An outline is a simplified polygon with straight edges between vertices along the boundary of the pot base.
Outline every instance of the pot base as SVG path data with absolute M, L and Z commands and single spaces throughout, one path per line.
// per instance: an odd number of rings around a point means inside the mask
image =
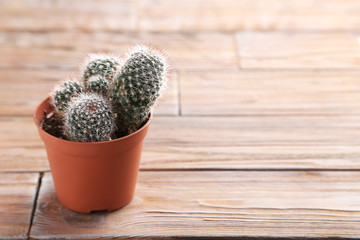
M 71 210 L 76 212 L 81 213 L 88 214 L 96 212 L 110 212 L 118 210 L 123 208 L 128 205 L 131 201 L 132 199 L 129 201 L 121 205 L 114 207 L 108 208 L 98 209 L 80 208 L 75 207 L 75 209 L 73 205 L 68 205 L 60 201 L 58 197 L 57 198 L 62 205 Z

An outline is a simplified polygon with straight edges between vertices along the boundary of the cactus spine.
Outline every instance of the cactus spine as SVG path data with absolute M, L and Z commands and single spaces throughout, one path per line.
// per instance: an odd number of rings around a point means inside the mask
M 71 141 L 88 142 L 97 142 L 110 140 L 115 128 L 115 122 L 114 117 L 115 117 L 109 104 L 105 98 L 96 93 L 82 93 L 70 103 L 64 114 L 65 118 L 65 134 Z
M 167 81 L 166 75 L 167 67 L 167 63 L 165 57 L 160 52 L 143 45 L 135 47 L 129 54 L 119 73 L 115 77 L 112 83 L 110 91 L 110 98 L 116 110 L 123 113 L 119 119 L 118 124 L 120 129 L 127 129 L 128 133 L 136 131 L 147 118 L 149 115 L 152 107 L 157 99 L 160 95 Z

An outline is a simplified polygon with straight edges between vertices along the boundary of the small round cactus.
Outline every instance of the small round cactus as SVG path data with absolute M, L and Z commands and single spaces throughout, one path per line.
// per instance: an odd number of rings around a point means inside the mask
M 115 130 L 115 116 L 109 104 L 105 98 L 96 93 L 82 93 L 70 103 L 65 113 L 65 134 L 71 141 L 86 142 L 93 142 L 106 141 L 111 139 L 111 136 Z
M 86 89 L 91 92 L 96 92 L 100 94 L 105 95 L 108 93 L 109 85 L 109 80 L 104 77 L 100 75 L 94 75 L 89 78 L 87 84 Z
M 87 85 L 88 81 L 89 78 L 95 75 L 99 75 L 104 77 L 110 81 L 112 81 L 114 77 L 116 72 L 120 67 L 119 59 L 112 57 L 100 55 L 89 55 L 89 59 L 88 60 L 86 64 L 85 62 L 83 77 L 84 84 Z
M 167 77 L 167 62 L 164 56 L 160 52 L 145 46 L 141 45 L 134 48 L 129 54 L 120 72 L 115 77 L 112 83 L 110 91 L 110 98 L 117 111 L 121 111 L 124 115 L 120 121 L 120 125 L 124 126 L 129 129 L 129 132 L 136 130 L 146 119 L 149 116 L 152 106 L 160 95 L 166 83 Z
M 66 81 L 59 85 L 55 87 L 52 93 L 51 94 L 51 99 L 52 103 L 55 108 L 56 112 L 62 114 L 63 112 L 67 107 L 71 99 L 72 98 L 78 96 L 84 89 L 84 88 L 83 84 L 74 80 L 70 80 L 72 81 Z

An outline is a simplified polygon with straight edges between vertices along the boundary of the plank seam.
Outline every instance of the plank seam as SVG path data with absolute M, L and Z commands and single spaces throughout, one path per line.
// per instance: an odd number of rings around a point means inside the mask
M 35 213 L 37 205 L 39 194 L 40 188 L 42 183 L 42 179 L 45 173 L 41 172 L 40 171 L 39 176 L 36 191 L 35 198 L 34 196 L 33 206 L 31 214 L 30 222 L 27 234 L 27 239 L 30 239 L 30 234 L 33 223 Z
M 244 168 L 189 168 L 188 169 L 184 168 L 180 169 L 181 168 L 145 168 L 138 171 L 143 172 L 205 172 L 230 172 L 228 171 L 235 172 L 253 172 L 251 171 L 258 172 L 284 172 L 288 171 L 295 172 L 305 172 L 309 171 L 314 172 L 359 172 L 360 168 L 356 168 L 352 169 L 350 168 L 339 168 L 335 169 L 329 168 L 318 168 L 320 169 L 312 168 L 248 168 L 250 169 Z
M 217 29 L 201 30 L 197 29 L 185 30 L 145 30 L 140 28 L 136 30 L 137 26 L 136 25 L 135 30 L 96 29 L 97 28 L 91 29 L 75 28 L 73 32 L 84 34 L 93 34 L 94 32 L 101 33 L 116 33 L 139 34 L 143 33 L 152 34 L 185 34 L 183 35 L 192 34 L 207 34 L 211 33 L 220 34 L 229 34 L 245 32 L 268 33 L 280 32 L 292 34 L 359 34 L 360 28 L 345 28 L 331 29 L 317 28 L 311 29 L 301 28 L 297 28 L 263 29 L 256 29 L 236 28 L 227 30 L 225 29 Z M 40 29 L 22 28 L 11 29 L 2 27 L 1 31 L 5 33 L 31 33 L 35 34 L 54 33 L 68 33 L 70 29 L 60 28 L 56 28 L 52 27 Z M 140 22 L 143 18 L 138 14 L 137 18 Z
M 266 172 L 277 172 L 290 171 L 303 172 L 307 171 L 318 172 L 359 172 L 360 168 L 303 168 L 140 168 L 139 171 L 142 172 L 201 172 L 205 171 L 212 172 L 226 172 L 230 171 L 235 172 L 249 172 L 253 171 Z M 5 174 L 16 173 L 20 174 L 27 173 L 34 173 L 39 171 L 29 171 L 26 170 L 22 171 L 0 171 L 0 173 Z M 51 170 L 42 170 L 41 174 L 47 173 L 51 173 Z

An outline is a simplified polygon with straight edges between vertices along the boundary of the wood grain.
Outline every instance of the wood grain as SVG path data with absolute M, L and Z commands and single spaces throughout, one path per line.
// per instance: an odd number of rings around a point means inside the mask
M 8 115 L 25 116 L 32 116 L 36 107 L 42 100 L 46 98 L 55 85 L 69 77 L 76 78 L 80 78 L 81 74 L 76 71 L 68 70 L 56 70 L 52 69 L 44 70 L 8 70 L 1 70 L 0 82 L 1 86 L 0 91 L 0 115 L 4 116 Z M 178 90 L 177 73 L 175 72 L 171 74 L 168 87 L 163 96 L 156 105 L 154 112 L 155 115 L 178 115 L 179 111 Z
M 62 31 L 66 30 L 93 31 L 99 30 L 114 31 L 127 31 L 136 29 L 137 19 L 137 5 L 136 1 L 126 0 L 119 1 L 115 0 L 110 0 L 102 1 L 92 0 L 80 1 L 82 2 L 68 0 L 56 1 L 26 0 L 18 0 L 16 1 L 2 1 L 0 4 L 0 29 L 7 31 L 16 31 L 20 30 L 35 31 Z
M 305 0 L 301 1 L 289 0 L 259 0 L 255 1 L 239 0 L 206 1 L 202 0 L 186 0 L 182 1 L 160 0 L 156 1 L 148 0 L 99 1 L 89 0 L 79 2 L 68 0 L 59 1 L 20 0 L 16 1 L 5 1 L 0 3 L 0 30 L 7 31 L 109 31 L 117 32 L 126 31 L 224 31 L 247 30 L 346 30 L 359 29 L 360 19 L 359 9 L 360 3 L 355 0 Z
M 335 169 L 350 169 L 359 170 L 360 148 L 360 116 L 351 117 L 341 116 L 326 117 L 318 116 L 276 116 L 242 117 L 173 117 L 157 116 L 153 120 L 145 142 L 141 164 L 142 170 L 166 169 L 278 169 L 282 170 L 291 169 Z M 42 171 L 49 170 L 45 150 L 31 118 L 3 117 L 0 121 L 0 171 Z
M 202 0 L 185 0 L 181 1 L 163 0 L 154 1 L 150 0 L 141 0 L 139 6 L 139 29 L 149 31 L 200 31 L 204 30 L 211 31 L 257 30 L 346 30 L 359 29 L 360 21 L 360 2 L 355 0 L 304 0 L 300 1 L 294 0 L 258 0 L 254 1 L 242 0 L 223 0 L 219 1 L 213 0 L 206 1 Z
M 253 115 L 261 116 L 270 115 L 337 115 L 341 114 L 346 115 L 360 115 L 360 108 L 358 103 L 360 100 L 360 72 L 356 71 L 292 71 L 255 71 L 211 72 L 181 72 L 179 77 L 180 81 L 181 97 L 181 111 L 182 115 Z
M 359 47 L 360 13 L 360 2 L 356 0 L 222 0 L 185 0 L 181 1 L 159 0 L 110 0 L 60 1 L 19 0 L 0 2 L 0 239 L 46 239 L 141 238 L 152 239 L 207 238 L 211 237 L 234 238 L 360 238 L 360 106 L 360 51 Z M 154 118 L 144 145 L 139 180 L 135 197 L 129 206 L 111 213 L 79 214 L 67 209 L 58 202 L 50 172 L 45 173 L 31 229 L 30 225 L 39 178 L 39 171 L 49 171 L 46 153 L 32 120 L 33 109 L 44 98 L 55 83 L 69 76 L 76 76 L 78 67 L 88 52 L 113 52 L 121 56 L 133 44 L 146 42 L 159 46 L 167 53 L 172 65 L 172 76 L 168 90 L 156 108 Z
M 49 68 L 56 69 L 76 69 L 82 62 L 85 56 L 89 53 L 108 52 L 122 55 L 130 47 L 138 43 L 150 43 L 161 48 L 168 55 L 172 69 L 184 69 L 188 70 L 205 69 L 237 69 L 236 45 L 234 35 L 227 33 L 160 33 L 141 33 L 85 32 L 16 32 L 12 33 L 0 33 L 0 68 L 23 68 L 40 69 L 45 71 Z
M 36 191 L 39 174 L 37 173 L 0 173 L 0 239 L 27 239 L 27 237 Z
M 360 56 L 359 37 L 357 34 L 343 33 L 306 33 L 284 32 L 239 32 L 237 36 L 239 60 L 241 68 L 248 69 L 296 68 L 308 68 L 315 69 L 328 68 L 335 69 L 358 68 L 360 65 Z
M 228 172 L 208 172 L 198 171 L 166 172 L 140 172 L 139 179 L 134 199 L 129 205 L 117 211 L 109 213 L 100 212 L 91 214 L 79 214 L 67 209 L 57 201 L 51 175 L 46 173 L 41 188 L 33 225 L 30 237 L 43 239 L 62 238 L 138 237 L 148 236 L 155 237 L 187 236 L 200 237 L 218 236 L 225 237 L 324 237 L 360 237 L 360 187 L 358 183 L 360 179 L 360 172 L 323 172 L 301 171 L 274 172 L 270 171 Z

